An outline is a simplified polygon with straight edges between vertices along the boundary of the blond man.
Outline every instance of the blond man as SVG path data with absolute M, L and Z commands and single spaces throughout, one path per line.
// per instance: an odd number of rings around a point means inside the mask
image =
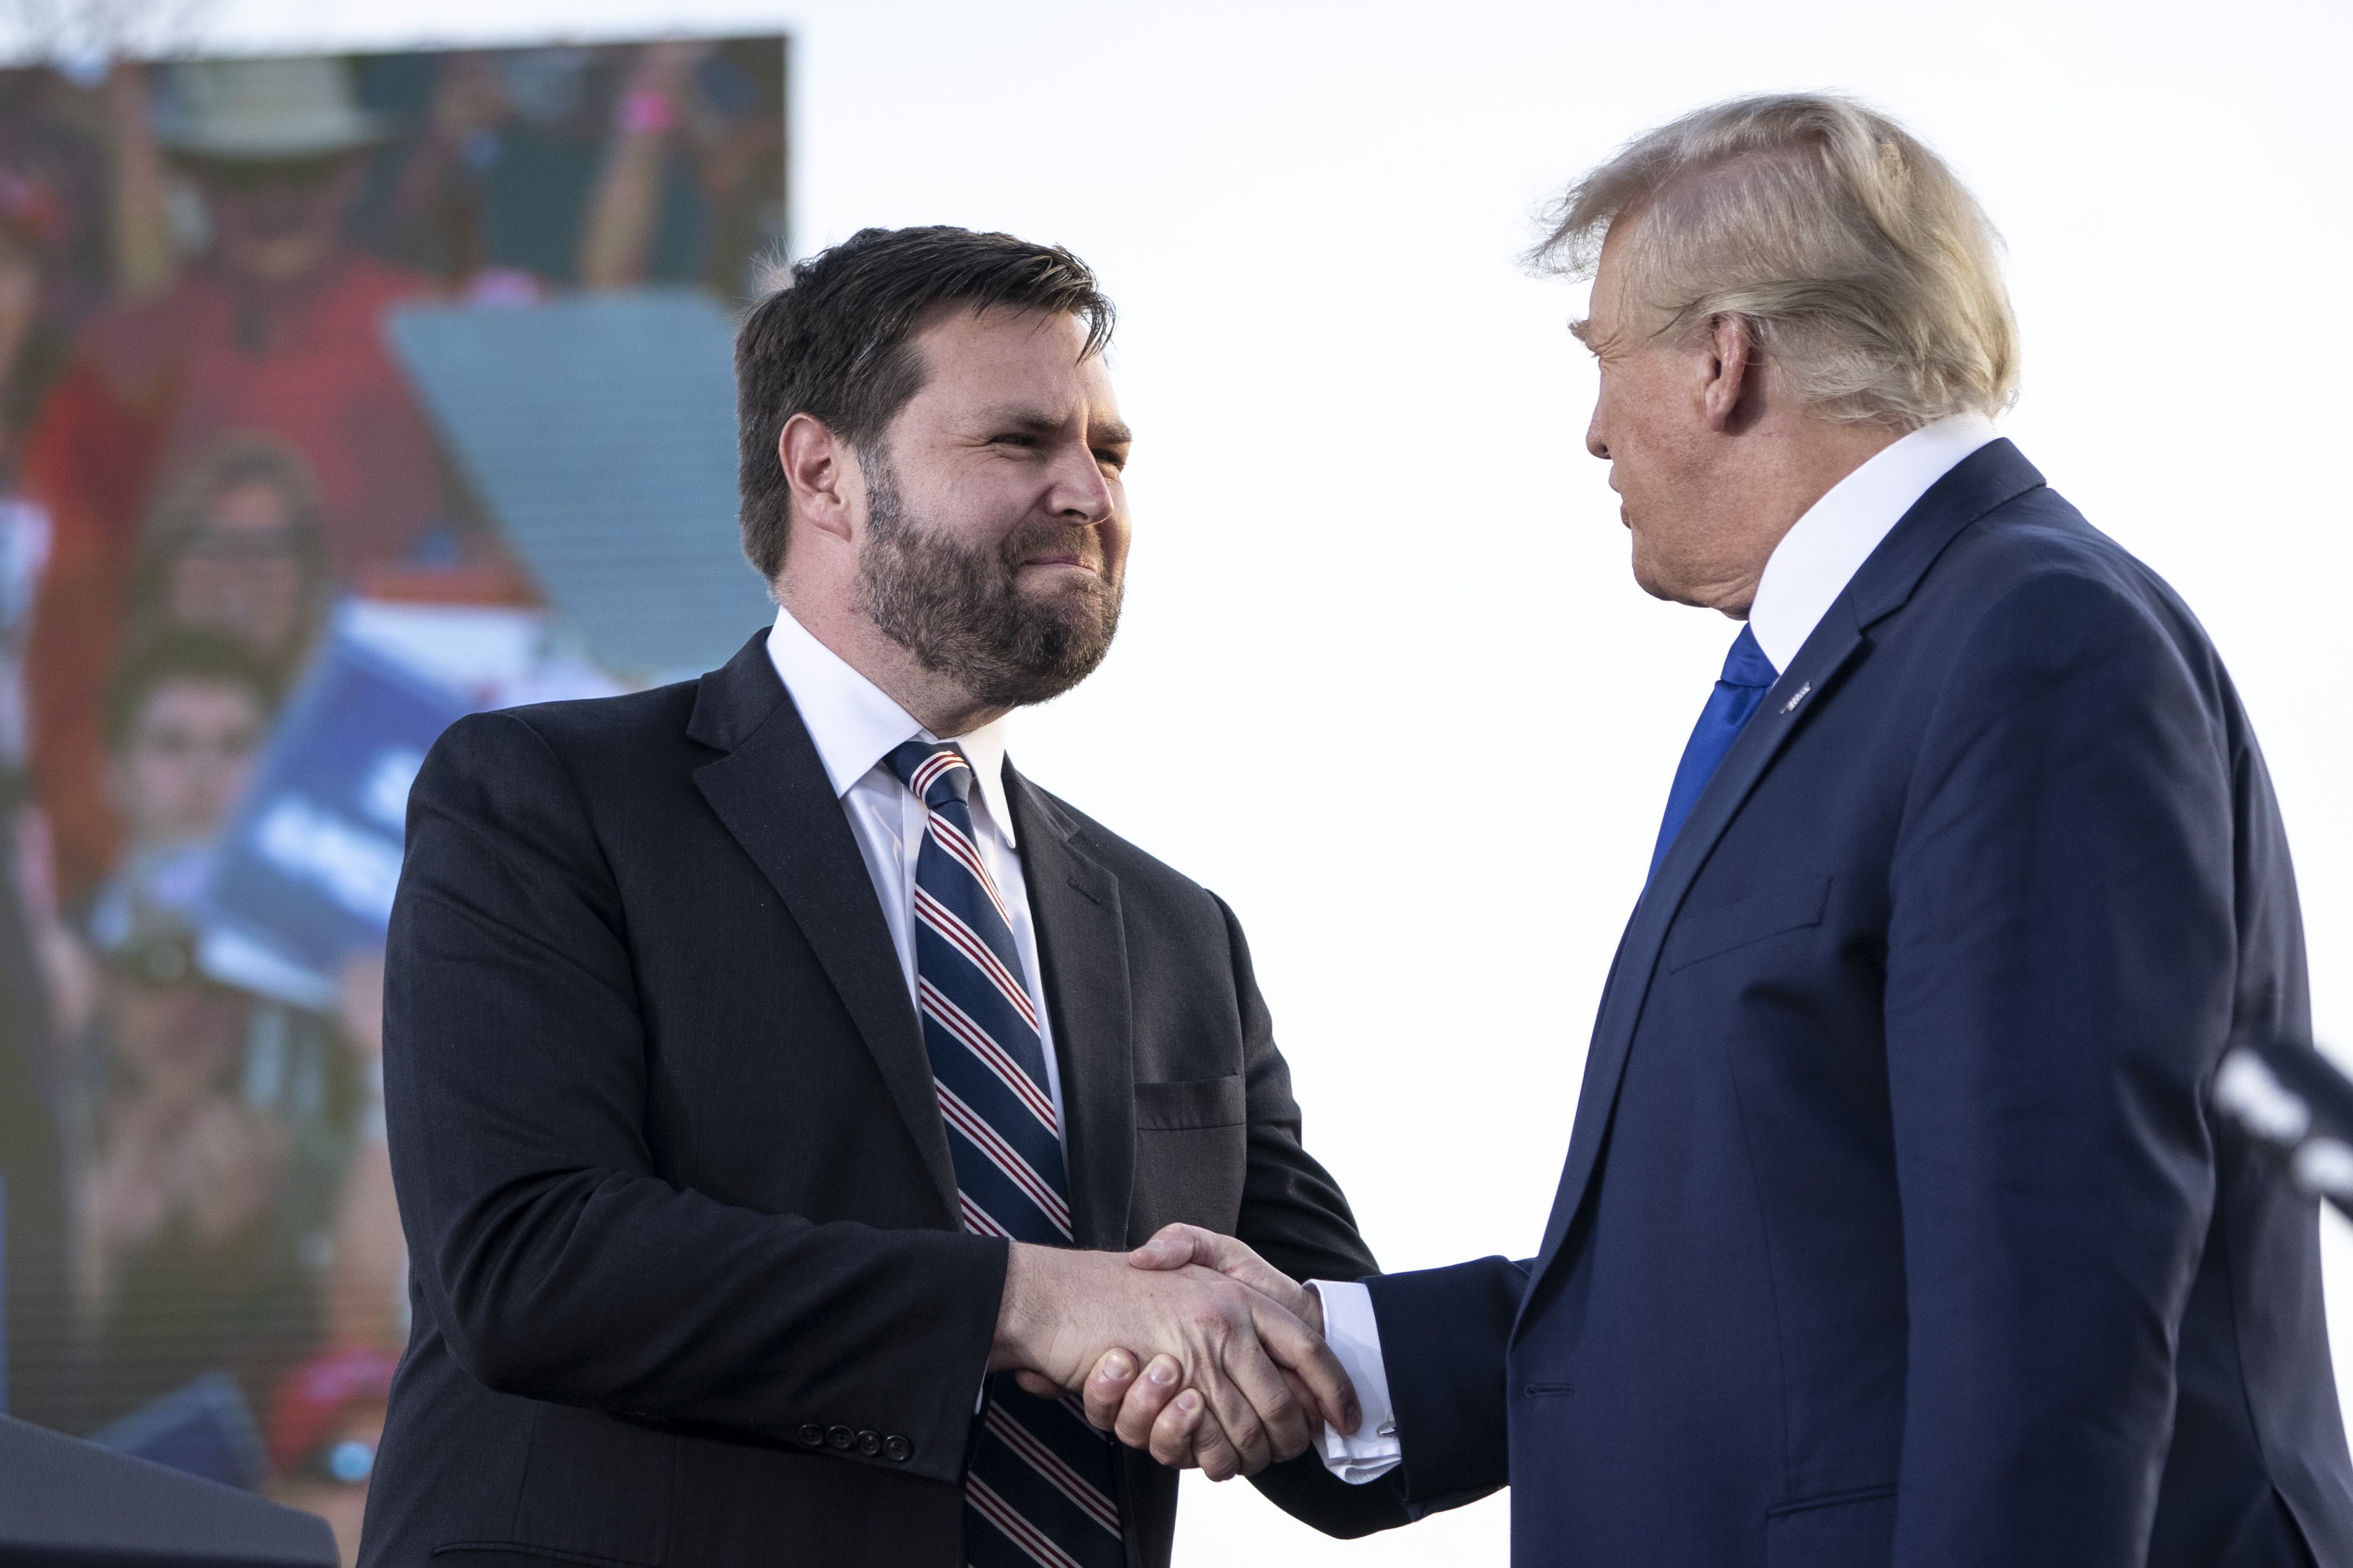
M 2353 1563 L 2353 1483 L 2325 1337 L 2314 1205 L 2269 1179 L 2209 1101 L 2216 1063 L 2235 1032 L 2306 1032 L 2305 956 L 2284 832 L 2250 725 L 2213 647 L 2174 592 L 2071 507 L 1989 422 L 2014 395 L 2016 336 L 1985 216 L 1937 157 L 1886 118 L 1841 99 L 1786 95 L 1712 107 L 1642 137 L 1570 189 L 1543 258 L 1595 283 L 1581 337 L 1601 366 L 1588 448 L 1609 464 L 1644 590 L 1744 622 L 1676 773 L 1651 868 L 1604 993 L 1556 1205 L 1538 1256 L 1323 1285 L 1326 1329 L 1366 1400 L 1357 1436 L 1324 1438 L 1332 1465 L 1358 1479 L 1398 1468 L 1417 1512 L 1512 1485 L 1514 1563 L 2280 1568 Z M 1280 1296 L 1287 1287 L 1235 1241 L 1180 1229 L 1137 1255 L 1139 1267 L 1212 1261 Z M 1143 1380 L 1119 1414 L 1123 1434 L 1179 1461 L 1188 1416 Z

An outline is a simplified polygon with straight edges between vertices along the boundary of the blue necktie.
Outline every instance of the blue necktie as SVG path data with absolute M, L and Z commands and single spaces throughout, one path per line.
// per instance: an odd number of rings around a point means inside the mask
M 978 849 L 968 801 L 974 772 L 953 744 L 915 741 L 894 749 L 887 762 L 927 808 L 927 829 L 918 855 L 914 903 L 918 1009 L 956 1174 L 964 1226 L 969 1232 L 1050 1246 L 1074 1245 L 1062 1148 L 1048 1084 L 1040 1030 L 1007 910 Z M 1125 1561 L 1110 1438 L 1089 1425 L 1074 1400 L 1044 1400 L 1021 1392 L 1009 1372 L 989 1378 L 982 1430 L 966 1479 L 966 1563 L 977 1568 L 1124 1568 Z
M 1713 775 L 1779 674 L 1761 650 L 1751 629 L 1745 626 L 1727 653 L 1722 673 L 1694 729 L 1676 771 L 1651 863 L 1650 876 L 1654 878 L 1673 840 Z

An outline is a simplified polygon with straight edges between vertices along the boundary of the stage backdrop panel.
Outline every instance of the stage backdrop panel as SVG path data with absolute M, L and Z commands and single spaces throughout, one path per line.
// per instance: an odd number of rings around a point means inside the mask
M 526 310 L 460 306 L 404 310 L 390 318 L 390 337 L 466 478 L 562 616 L 606 666 L 656 675 L 697 673 L 723 662 L 773 613 L 765 584 L 737 549 L 733 320 L 706 292 L 680 289 L 579 297 Z

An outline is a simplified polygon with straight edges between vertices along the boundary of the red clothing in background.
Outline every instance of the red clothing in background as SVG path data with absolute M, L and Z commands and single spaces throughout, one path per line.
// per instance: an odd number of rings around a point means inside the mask
M 51 510 L 55 540 L 27 652 L 34 774 L 53 824 L 61 893 L 73 900 L 94 887 L 113 860 L 121 832 L 102 792 L 102 696 L 121 644 L 143 518 L 184 466 L 226 435 L 255 432 L 282 439 L 310 462 L 323 500 L 330 556 L 338 581 L 349 585 L 366 566 L 401 561 L 444 510 L 440 463 L 426 418 L 385 348 L 381 324 L 386 308 L 427 294 L 424 280 L 349 250 L 291 283 L 266 286 L 209 270 L 193 271 L 154 300 L 110 310 L 91 321 L 69 370 L 45 404 L 26 445 L 24 488 Z

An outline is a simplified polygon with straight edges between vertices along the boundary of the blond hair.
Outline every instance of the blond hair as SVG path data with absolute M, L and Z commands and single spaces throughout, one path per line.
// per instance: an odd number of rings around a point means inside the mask
M 1701 110 L 1641 136 L 1575 184 L 1547 215 L 1553 231 L 1529 258 L 1540 269 L 1585 278 L 1597 268 L 1603 240 L 1619 221 L 1639 219 L 1622 238 L 1629 296 L 1655 313 L 1662 338 L 1734 316 L 1749 323 L 1763 356 L 1779 368 L 1801 403 L 1829 419 L 1884 422 L 1907 430 L 1957 412 L 1998 413 L 2016 397 L 2017 330 L 1998 266 L 1998 237 L 1978 204 L 1941 160 L 1889 118 L 1839 96 L 1792 94 L 1745 98 Z

